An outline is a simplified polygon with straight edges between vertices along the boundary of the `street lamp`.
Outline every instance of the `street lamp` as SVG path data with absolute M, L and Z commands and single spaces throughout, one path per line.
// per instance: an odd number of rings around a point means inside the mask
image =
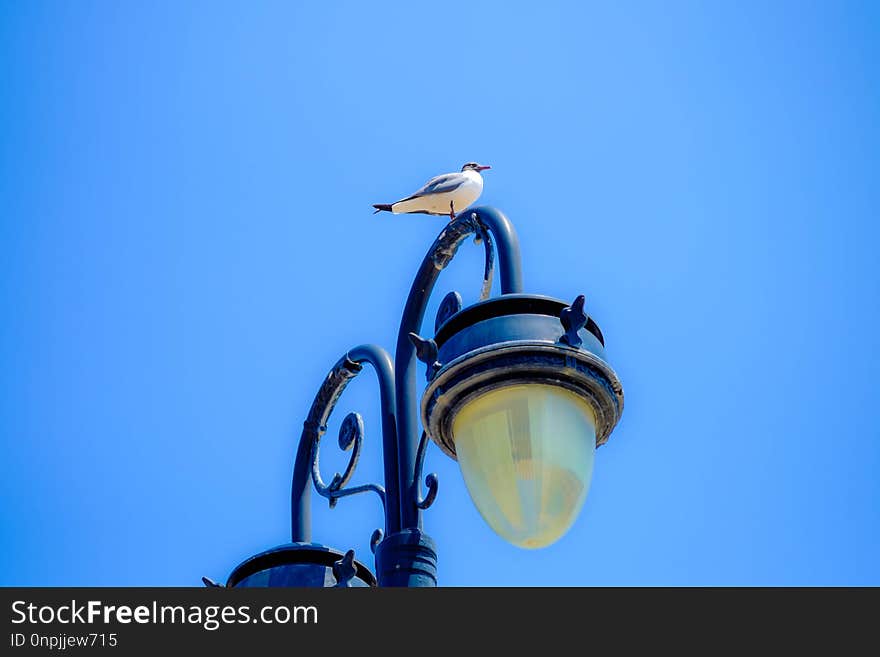
M 511 543 L 528 548 L 544 547 L 557 540 L 571 525 L 585 499 L 592 472 L 595 447 L 605 442 L 619 417 L 623 401 L 621 384 L 605 360 L 602 334 L 583 312 L 584 296 L 579 296 L 571 306 L 555 299 L 532 295 L 510 294 L 476 304 L 455 314 L 439 328 L 434 340 L 438 347 L 438 362 L 442 363 L 424 393 L 421 406 L 424 427 L 445 453 L 459 459 L 462 474 L 475 505 L 492 528 Z
M 539 548 L 553 543 L 569 529 L 584 502 L 591 479 L 595 448 L 607 441 L 623 410 L 623 387 L 605 358 L 603 333 L 585 311 L 583 295 L 570 304 L 550 297 L 523 294 L 518 240 L 510 221 L 496 209 L 484 207 L 466 211 L 446 226 L 429 249 L 413 281 L 400 324 L 395 360 L 376 345 L 362 345 L 347 352 L 333 367 L 319 389 L 305 421 L 295 460 L 292 489 L 292 542 L 251 557 L 236 568 L 225 583 L 232 586 L 435 586 L 437 555 L 434 542 L 422 529 L 422 512 L 434 502 L 439 481 L 434 473 L 425 477 L 426 495 L 421 495 L 420 479 L 429 438 L 460 465 L 469 494 L 482 516 L 498 535 L 523 548 Z M 335 405 L 346 386 L 369 363 L 376 372 L 380 391 L 385 485 L 371 484 L 348 487 L 363 444 L 363 419 L 355 412 L 346 416 L 339 431 L 339 447 L 351 453 L 346 469 L 325 483 L 319 469 L 319 445 Z M 375 576 L 353 555 L 311 542 L 310 493 L 312 487 L 334 507 L 340 498 L 364 492 L 376 492 L 385 508 L 385 528 L 374 532 L 370 544 L 375 556 Z M 461 243 L 471 235 L 484 244 L 486 261 L 481 301 L 464 309 L 458 293 L 447 294 L 438 309 L 433 339 L 419 336 L 427 304 L 440 272 L 449 264 Z M 416 385 L 416 360 L 425 362 L 427 383 L 419 406 Z M 488 299 L 494 271 L 496 241 L 502 296 Z M 418 433 L 418 413 L 425 431 Z

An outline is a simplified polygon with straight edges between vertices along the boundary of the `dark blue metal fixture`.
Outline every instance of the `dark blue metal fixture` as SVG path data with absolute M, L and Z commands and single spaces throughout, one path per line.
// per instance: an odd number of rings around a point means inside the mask
M 460 410 L 473 400 L 492 391 L 536 384 L 564 390 L 583 400 L 599 446 L 607 440 L 623 410 L 623 391 L 618 378 L 605 359 L 603 335 L 584 309 L 583 295 L 570 304 L 548 297 L 523 294 L 519 245 L 513 226 L 500 211 L 484 207 L 467 211 L 448 224 L 434 242 L 418 269 L 405 305 L 398 335 L 395 361 L 378 345 L 362 345 L 348 351 L 332 368 L 319 389 L 305 421 L 295 460 L 291 500 L 292 542 L 251 557 L 234 569 L 225 586 L 437 586 L 437 553 L 434 541 L 423 531 L 422 513 L 435 499 L 439 483 L 435 474 L 426 476 L 424 496 L 420 484 L 429 436 L 447 455 L 457 459 L 453 423 Z M 350 413 L 343 420 L 338 439 L 339 448 L 352 452 L 346 469 L 325 483 L 319 471 L 319 446 L 332 412 L 347 384 L 362 371 L 368 363 L 377 374 L 380 396 L 384 461 L 384 486 L 370 484 L 348 487 L 358 461 L 363 442 L 363 421 L 358 413 Z M 385 509 L 385 528 L 375 530 L 370 543 L 375 556 L 376 578 L 349 550 L 346 554 L 312 542 L 310 508 L 311 486 L 334 507 L 340 498 L 364 492 L 376 492 Z M 429 298 L 441 271 L 450 263 L 462 243 L 471 235 L 484 244 L 486 259 L 481 301 L 463 310 L 461 297 L 453 291 L 443 300 L 438 311 L 433 339 L 419 337 Z M 417 360 L 426 363 L 428 384 L 419 407 L 416 380 Z M 501 297 L 488 299 L 494 271 L 496 242 L 500 271 Z M 418 431 L 419 409 L 424 432 Z

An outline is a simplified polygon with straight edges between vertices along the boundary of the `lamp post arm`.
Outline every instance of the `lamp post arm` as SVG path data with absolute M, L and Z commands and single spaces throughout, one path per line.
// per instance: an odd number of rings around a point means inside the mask
M 417 425 L 416 350 L 408 334 L 419 334 L 429 299 L 440 273 L 452 260 L 462 242 L 469 236 L 489 231 L 497 244 L 501 290 L 502 294 L 519 293 L 523 290 L 521 260 L 518 239 L 511 223 L 503 213 L 491 207 L 479 207 L 464 212 L 446 226 L 429 249 L 416 274 L 405 305 L 398 334 L 394 364 L 395 368 L 397 421 L 397 445 L 399 453 L 398 489 L 401 494 L 400 520 L 403 528 L 421 529 L 421 512 L 417 495 L 413 493 L 411 484 L 416 468 L 416 459 L 419 436 Z M 389 505 L 394 503 L 389 495 Z
M 293 542 L 311 542 L 311 485 L 313 480 L 318 491 L 330 500 L 331 507 L 339 497 L 369 490 L 379 493 L 385 503 L 385 533 L 400 531 L 400 490 L 398 482 L 398 457 L 396 423 L 395 381 L 392 361 L 387 352 L 377 345 L 361 345 L 349 351 L 331 369 L 317 393 L 304 424 L 295 459 L 291 492 L 291 533 Z M 385 488 L 372 484 L 349 489 L 343 488 L 353 473 L 360 452 L 362 426 L 359 416 L 353 414 L 346 418 L 340 433 L 340 448 L 354 450 L 344 475 L 337 474 L 328 486 L 321 481 L 317 466 L 319 441 L 325 432 L 328 420 L 340 396 L 348 384 L 363 368 L 363 363 L 370 363 L 378 376 L 381 403 Z

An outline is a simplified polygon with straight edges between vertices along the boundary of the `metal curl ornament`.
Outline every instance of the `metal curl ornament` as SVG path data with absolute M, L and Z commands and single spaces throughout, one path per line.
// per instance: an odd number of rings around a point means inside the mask
M 423 431 L 421 437 L 418 448 L 416 458 L 416 465 L 412 485 L 412 496 L 417 507 L 422 510 L 428 509 L 434 502 L 438 491 L 439 481 L 437 473 L 430 473 L 425 479 L 425 484 L 429 490 L 424 497 L 421 496 L 419 480 L 423 471 L 427 447 L 429 441 L 427 433 Z
M 359 459 L 363 441 L 364 429 L 363 419 L 360 414 L 352 412 L 345 416 L 339 431 L 338 442 L 340 449 L 352 452 L 347 466 L 343 474 L 337 472 L 329 484 L 325 484 L 320 474 L 319 459 L 320 440 L 324 431 L 317 432 L 312 448 L 311 475 L 316 491 L 322 496 L 328 499 L 330 508 L 335 508 L 339 498 L 365 492 L 373 491 L 378 494 L 384 506 L 386 497 L 384 488 L 380 485 L 371 483 L 344 489 L 353 475 Z
M 311 515 L 309 507 L 311 488 L 329 500 L 332 509 L 339 498 L 363 492 L 375 492 L 383 502 L 387 532 L 400 532 L 400 497 L 394 453 L 396 449 L 394 383 L 393 364 L 387 352 L 377 345 L 363 344 L 349 350 L 329 371 L 317 392 L 304 423 L 295 461 L 291 490 L 291 538 L 293 543 L 311 543 Z M 339 399 L 349 383 L 362 371 L 365 364 L 371 364 L 378 378 L 382 411 L 382 442 L 384 455 L 385 485 L 371 484 L 347 487 L 357 466 L 363 442 L 364 429 L 362 417 L 354 412 L 346 416 L 340 426 L 338 444 L 343 451 L 352 451 L 344 473 L 336 473 L 329 484 L 322 479 L 319 466 L 320 441 L 327 429 L 330 419 Z
M 491 233 L 480 221 L 476 213 L 472 213 L 472 219 L 478 228 L 475 237 L 475 243 L 482 241 L 485 249 L 485 260 L 483 282 L 480 293 L 480 300 L 485 300 L 490 297 L 494 274 L 495 259 L 494 246 Z

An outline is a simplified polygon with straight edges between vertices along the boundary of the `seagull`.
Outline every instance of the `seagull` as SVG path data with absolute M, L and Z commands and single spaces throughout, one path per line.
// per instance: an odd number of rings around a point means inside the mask
M 374 204 L 375 212 L 388 211 L 395 214 L 408 213 L 420 213 L 432 215 L 448 215 L 451 222 L 455 217 L 456 210 L 462 211 L 478 199 L 483 189 L 483 179 L 479 172 L 491 167 L 474 162 L 465 163 L 460 172 L 447 173 L 433 178 L 414 194 L 391 204 Z

